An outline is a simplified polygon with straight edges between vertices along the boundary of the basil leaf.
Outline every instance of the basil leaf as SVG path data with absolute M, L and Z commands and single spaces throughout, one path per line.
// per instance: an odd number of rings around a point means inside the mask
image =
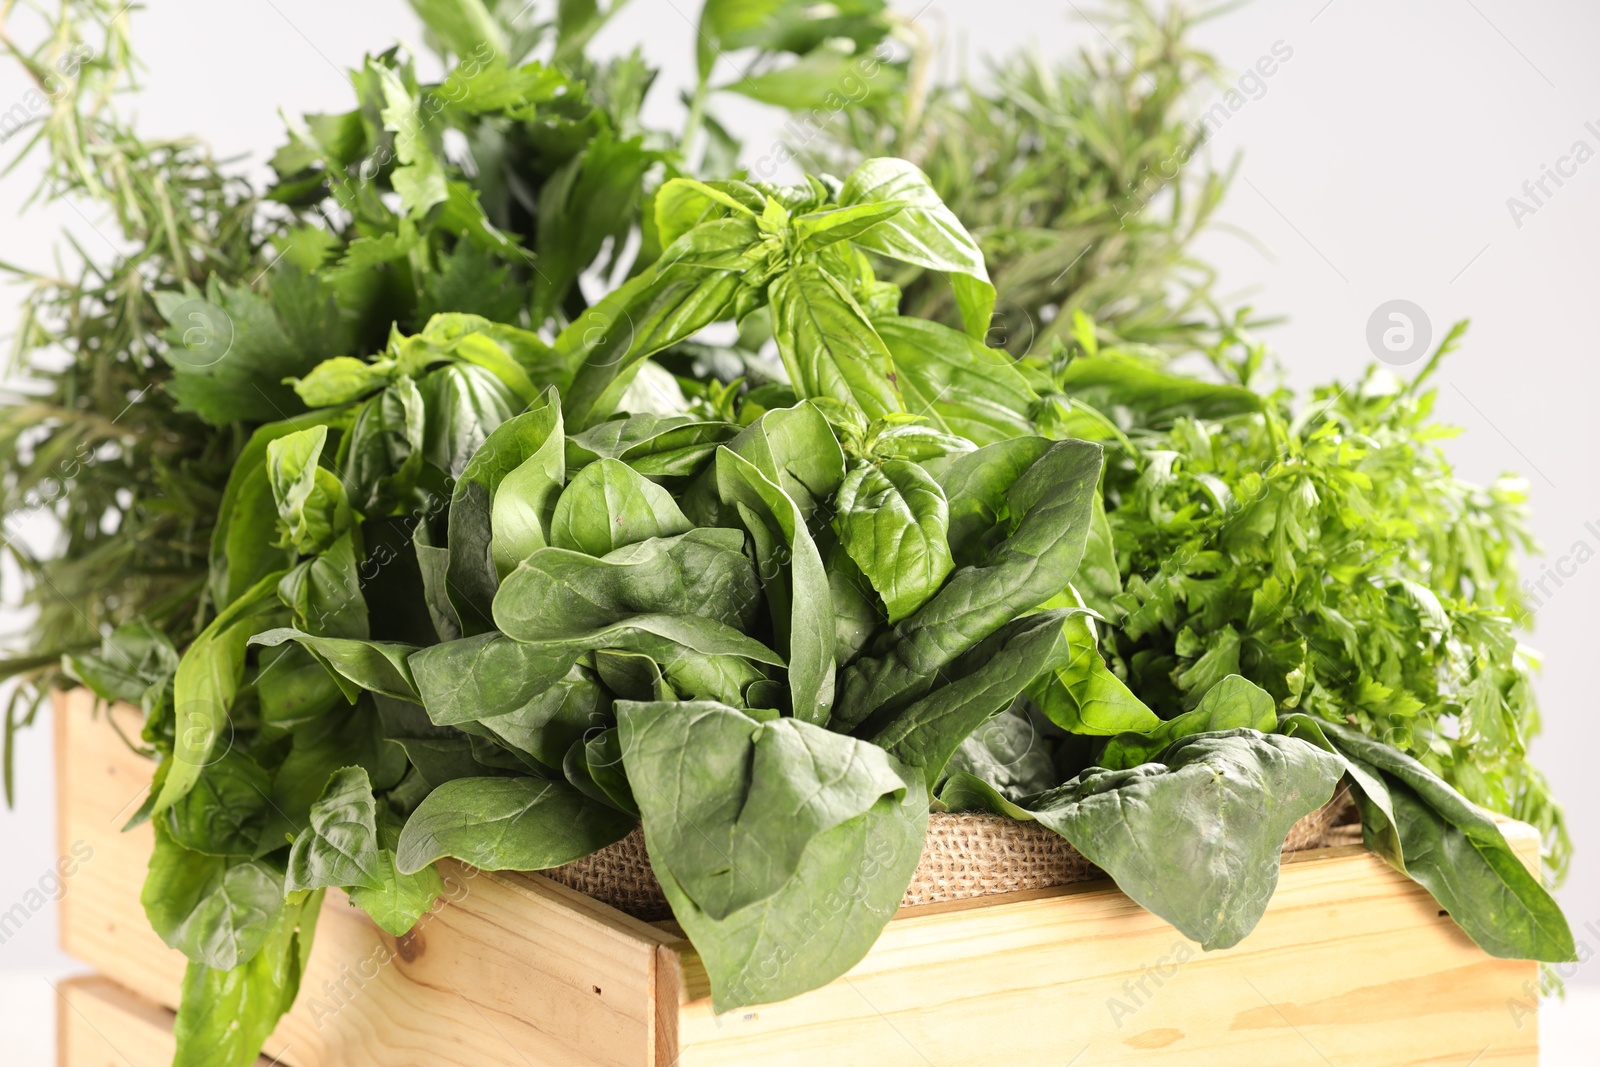
M 442 878 L 433 864 L 411 874 L 401 874 L 394 863 L 400 831 L 392 816 L 381 814 L 379 820 L 379 843 L 376 867 L 377 887 L 358 885 L 348 888 L 350 902 L 360 908 L 381 928 L 394 937 L 402 936 L 411 930 L 425 913 L 431 910 L 444 888 Z
M 460 478 L 471 460 L 494 430 L 525 405 L 496 375 L 477 366 L 464 363 L 451 363 L 430 372 L 418 382 L 425 413 L 425 427 L 423 451 L 426 462 L 453 478 Z
M 191 852 L 175 842 L 161 819 L 153 820 L 155 842 L 140 900 L 154 930 L 168 946 L 178 950 L 194 961 L 219 970 L 228 970 L 253 958 L 269 935 L 271 924 L 283 908 L 284 882 L 281 873 L 261 861 L 237 856 L 217 857 Z
M 871 418 L 905 410 L 895 383 L 892 356 L 862 310 L 841 282 L 814 262 L 801 261 L 777 277 L 769 287 L 774 337 L 792 385 L 802 397 L 828 397 L 858 405 Z
M 172 1067 L 249 1067 L 256 1062 L 262 1046 L 295 1000 L 311 947 L 324 893 L 294 894 L 280 909 L 265 931 L 261 948 L 249 961 L 229 970 L 212 968 L 191 960 L 182 982 L 181 1003 L 174 1026 L 177 1050 Z
M 293 611 L 297 627 L 319 636 L 364 640 L 371 636 L 367 602 L 364 596 L 352 532 L 345 532 L 323 552 L 298 564 L 279 581 L 277 589 L 279 599 Z
M 981 446 L 1036 433 L 1031 413 L 1039 398 L 1005 351 L 987 347 L 981 340 L 931 321 L 895 315 L 875 318 L 872 324 L 890 351 L 899 387 L 908 411 L 928 418 L 937 426 Z
M 1085 610 L 1069 617 L 1063 625 L 1070 650 L 1070 661 L 1051 676 L 1041 679 L 1034 692 L 1034 702 L 1054 724 L 1071 733 L 1104 736 L 1126 733 L 1156 735 L 1165 727 L 1161 719 L 1129 690 L 1104 662 L 1094 621 Z M 1275 716 L 1264 725 L 1254 717 L 1238 722 L 1229 722 L 1183 731 L 1189 733 L 1244 725 L 1270 732 L 1276 728 Z M 1126 765 L 1142 763 L 1180 735 L 1170 734 L 1153 746 L 1145 758 Z M 1082 606 L 1081 600 L 1071 588 L 1063 600 Z M 1102 766 L 1117 767 L 1124 764 L 1102 762 Z
M 280 534 L 279 543 L 303 554 L 322 552 L 354 524 L 354 517 L 342 484 L 334 473 L 318 464 L 329 433 L 326 425 L 286 434 L 269 442 L 266 447 L 267 472 L 277 509 Z
M 896 214 L 855 238 L 855 244 L 893 259 L 949 274 L 967 335 L 981 339 L 990 327 L 996 297 L 978 244 L 934 190 L 926 175 L 911 162 L 894 158 L 877 158 L 864 161 L 846 179 L 837 199 L 842 206 L 900 201 L 906 205 Z
M 167 762 L 167 771 L 153 809 L 156 814 L 167 809 L 193 787 L 228 722 L 229 710 L 243 675 L 247 644 L 262 615 L 277 605 L 275 586 L 281 574 L 268 574 L 228 606 L 197 636 L 180 661 L 174 674 L 173 703 L 176 722 L 172 755 Z
M 164 825 L 173 843 L 189 851 L 215 857 L 248 857 L 253 855 L 265 817 L 270 780 L 266 771 L 253 759 L 237 750 L 230 749 L 203 770 L 194 787 L 167 810 Z
M 577 860 L 621 839 L 633 828 L 634 819 L 588 798 L 566 783 L 528 778 L 467 778 L 448 782 L 432 792 L 411 815 L 402 831 L 396 853 L 396 868 L 404 874 L 413 874 L 443 857 L 451 857 L 486 870 L 543 870 Z
M 598 459 L 605 458 L 621 460 L 636 471 L 648 477 L 688 476 L 697 473 L 714 452 L 717 445 L 734 437 L 740 429 L 731 423 L 701 421 L 691 416 L 664 416 L 644 414 L 604 422 L 568 439 L 566 458 L 567 466 L 574 471 Z
M 1276 705 L 1270 694 L 1239 675 L 1229 675 L 1212 687 L 1194 710 L 1157 724 L 1154 728 L 1112 737 L 1098 761 L 1101 766 L 1111 769 L 1130 768 L 1148 761 L 1177 739 L 1194 734 L 1244 728 L 1270 733 L 1279 729 Z
M 922 770 L 930 786 L 937 781 L 956 749 L 985 721 L 1007 708 L 1034 679 L 1064 663 L 1070 651 L 1063 624 L 1071 616 L 1066 611 L 1050 611 L 1013 620 L 946 666 L 928 688 L 932 691 L 891 717 L 873 735 L 872 740 L 904 762 Z M 866 728 L 872 730 L 878 720 L 868 721 Z
M 890 624 L 898 623 L 929 600 L 954 568 L 947 540 L 948 515 L 944 495 L 937 482 L 918 465 L 902 459 L 859 465 L 846 474 L 838 494 L 834 524 L 843 547 L 883 599 Z
M 249 637 L 249 644 L 271 647 L 293 640 L 303 646 L 333 674 L 352 704 L 364 690 L 418 703 L 420 699 L 406 661 L 414 646 L 395 643 L 321 637 L 290 628 L 276 628 Z
M 358 767 L 344 767 L 333 774 L 319 799 L 311 805 L 308 828 L 297 836 L 290 851 L 285 886 L 289 892 L 343 886 L 363 886 L 377 890 L 383 883 L 379 866 L 377 830 L 377 806 L 366 770 Z

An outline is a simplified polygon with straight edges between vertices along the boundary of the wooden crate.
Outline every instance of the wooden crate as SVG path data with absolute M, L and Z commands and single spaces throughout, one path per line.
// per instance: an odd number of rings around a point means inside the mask
M 298 1003 L 269 1041 L 265 1055 L 288 1067 L 591 1067 L 704 1067 L 807 1064 L 937 1067 L 945 1065 L 1189 1064 L 1474 1065 L 1537 1064 L 1536 1023 L 1518 1010 L 1537 978 L 1535 964 L 1493 959 L 1475 948 L 1427 894 L 1358 846 L 1290 856 L 1274 899 L 1256 932 L 1232 950 L 1205 954 L 1105 882 L 901 910 L 863 962 L 827 987 L 779 1004 L 714 1016 L 703 967 L 671 923 L 646 924 L 534 874 L 487 873 L 447 864 L 448 902 L 401 939 L 387 936 L 336 893 L 329 893 Z M 185 961 L 150 932 L 137 898 L 151 841 L 149 828 L 118 833 L 147 790 L 151 764 L 129 750 L 81 691 L 56 705 L 62 854 L 94 850 L 73 875 L 61 904 L 63 948 L 147 1004 L 174 1009 Z M 1527 863 L 1537 863 L 1537 840 L 1530 828 L 1508 823 L 1508 834 Z M 166 1066 L 160 1044 L 150 1039 L 118 1062 Z M 131 732 L 137 713 L 116 708 Z

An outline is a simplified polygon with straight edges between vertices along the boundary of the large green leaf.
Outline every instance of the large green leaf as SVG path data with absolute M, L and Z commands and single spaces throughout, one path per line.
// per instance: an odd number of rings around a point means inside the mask
M 1035 702 L 1052 722 L 1071 733 L 1106 736 L 1127 732 L 1141 734 L 1159 730 L 1164 723 L 1107 667 L 1101 655 L 1094 620 L 1084 612 L 1068 618 L 1064 625 L 1071 660 L 1052 675 L 1042 679 L 1035 691 Z M 1264 725 L 1252 720 L 1211 727 L 1249 726 L 1271 732 L 1276 720 Z M 1174 734 L 1154 746 L 1149 755 L 1167 746 L 1178 735 Z M 1102 763 L 1110 768 L 1124 765 L 1117 763 Z
M 674 537 L 654 538 L 614 551 L 603 559 L 554 546 L 536 551 L 507 576 L 494 600 L 494 617 L 500 631 L 521 641 L 561 641 L 641 615 L 698 615 L 746 632 L 759 606 L 760 590 L 755 570 L 743 551 L 743 535 L 733 530 L 696 529 Z
M 497 425 L 467 463 L 452 491 L 448 520 L 447 593 L 464 633 L 470 635 L 492 630 L 491 608 L 501 575 L 532 551 L 548 543 L 548 523 L 565 476 L 565 445 L 558 397 L 553 389 L 534 408 Z
M 283 906 L 284 882 L 282 873 L 264 862 L 244 857 L 219 857 L 190 852 L 174 841 L 160 820 L 156 821 L 155 843 L 140 899 L 152 927 L 164 942 L 200 964 L 225 971 L 248 961 L 260 950 Z
M 1244 728 L 1270 733 L 1278 729 L 1276 705 L 1270 694 L 1239 675 L 1229 675 L 1212 687 L 1193 710 L 1157 724 L 1113 737 L 1101 754 L 1098 764 L 1109 769 L 1132 768 L 1150 760 L 1177 739 L 1194 734 Z
M 1122 407 L 1137 413 L 1145 425 L 1163 425 L 1183 416 L 1206 419 L 1215 419 L 1262 410 L 1263 398 L 1251 389 L 1214 383 L 1161 371 L 1130 355 L 1105 350 L 1097 355 L 1073 360 L 1058 378 L 1058 386 L 1067 394 L 1107 413 Z
M 248 640 L 261 621 L 261 615 L 278 607 L 276 588 L 282 572 L 265 576 L 237 598 L 200 633 L 183 656 L 175 672 L 173 697 L 175 720 L 173 752 L 153 809 L 156 814 L 168 808 L 191 789 L 205 766 L 213 760 L 216 746 L 229 725 L 229 711 L 243 675 Z
M 982 487 L 990 494 L 995 522 L 988 533 L 1000 539 L 970 566 L 959 566 L 933 598 L 879 640 L 842 674 L 834 715 L 847 726 L 858 724 L 874 713 L 898 711 L 933 688 L 947 664 L 1020 615 L 1039 606 L 1066 587 L 1082 558 L 1102 458 L 1099 446 L 1077 440 L 1031 447 L 1032 463 L 995 470 L 985 462 L 993 455 L 1009 456 L 1016 450 L 1010 445 L 989 446 L 958 458 L 950 470 L 956 482 L 968 465 L 985 471 Z M 960 565 L 966 538 L 978 536 L 969 528 L 958 542 L 957 520 L 967 505 L 947 488 L 951 518 L 951 549 Z
M 618 707 L 621 749 L 630 784 L 639 805 L 652 862 L 671 871 L 674 880 L 706 916 L 716 921 L 776 894 L 796 875 L 805 849 L 816 836 L 868 811 L 884 796 L 899 798 L 910 788 L 901 769 L 877 746 L 787 717 L 763 724 L 732 708 L 712 703 L 622 703 Z
M 987 720 L 1003 711 L 1041 674 L 1059 668 L 1071 652 L 1063 625 L 1071 616 L 1067 611 L 1050 611 L 1013 620 L 943 668 L 925 695 L 884 722 L 871 739 L 909 765 L 921 768 L 930 787 L 936 781 L 958 747 Z M 878 724 L 876 719 L 869 721 L 868 728 Z
M 265 930 L 262 947 L 249 961 L 227 971 L 190 961 L 181 988 L 181 1003 L 174 1026 L 177 1050 L 172 1067 L 251 1067 L 282 1015 L 293 1005 L 311 948 L 314 932 L 324 893 L 292 893 Z
M 827 576 L 799 506 L 752 463 L 724 447 L 717 454 L 716 471 L 721 501 L 736 509 L 752 539 L 780 653 L 786 656 L 791 711 L 799 720 L 820 725 L 827 721 L 834 691 L 834 613 Z
M 1321 721 L 1320 728 L 1338 750 L 1367 773 L 1358 778 L 1364 836 L 1369 846 L 1430 891 L 1474 942 L 1493 956 L 1561 962 L 1578 959 L 1571 930 L 1560 908 L 1513 851 L 1493 819 L 1413 758 L 1348 727 Z
M 774 337 L 792 384 L 802 398 L 827 397 L 858 405 L 871 418 L 905 410 L 894 380 L 895 372 L 890 352 L 846 287 L 818 264 L 804 260 L 778 276 L 769 287 Z
M 860 463 L 846 475 L 838 492 L 834 525 L 843 547 L 882 598 L 891 625 L 899 622 L 929 600 L 954 568 L 947 539 L 948 515 L 945 498 L 937 482 L 918 464 L 905 460 L 891 460 L 881 463 Z
M 598 557 L 641 541 L 686 533 L 693 527 L 669 493 L 642 476 L 625 463 L 614 459 L 600 459 L 583 467 L 560 495 L 554 509 L 550 530 L 550 544 L 558 548 L 570 549 Z
M 928 418 L 938 426 L 982 446 L 1035 433 L 1031 412 L 1039 398 L 1005 351 L 986 347 L 980 340 L 935 322 L 904 316 L 887 316 L 874 319 L 872 324 L 891 352 L 897 381 L 908 412 Z
M 376 889 L 383 885 L 377 830 L 377 804 L 367 772 L 359 767 L 344 767 L 333 774 L 321 796 L 311 805 L 308 829 L 298 835 L 290 852 L 284 887 L 289 891 L 358 886 Z
M 895 157 L 864 160 L 846 179 L 838 197 L 841 206 L 902 200 L 905 205 L 897 214 L 855 238 L 856 245 L 898 260 L 949 274 L 967 335 L 981 339 L 990 328 L 996 293 L 989 279 L 980 247 L 953 212 L 941 200 L 924 173 L 913 164 Z
M 1123 771 L 1091 769 L 1059 787 L 1026 799 L 1021 805 L 1109 875 L 1134 900 L 1207 949 L 1232 947 L 1256 926 L 1276 887 L 1283 843 L 1295 823 L 1329 801 L 1344 769 L 1342 760 L 1304 741 L 1248 730 L 1193 735 L 1177 741 L 1154 762 Z
M 901 770 L 878 749 L 789 719 L 762 725 L 733 710 L 709 705 L 623 704 L 623 760 L 642 814 L 651 861 L 675 914 L 705 964 L 717 1010 L 781 1000 L 827 983 L 861 960 L 894 912 L 921 854 L 927 819 L 927 795 L 916 773 Z M 703 756 L 684 762 L 685 741 Z M 754 900 L 718 918 L 713 914 L 744 900 Z
M 565 782 L 513 777 L 509 778 L 468 778 L 447 782 L 429 794 L 407 820 L 396 851 L 396 868 L 407 875 L 421 870 L 440 858 L 452 857 L 485 870 L 542 870 L 577 860 L 621 839 L 634 827 L 633 818 L 590 799 Z
M 751 231 L 700 230 L 687 233 L 664 251 L 661 260 L 651 269 L 640 274 L 591 307 L 560 334 L 555 343 L 556 352 L 573 370 L 572 386 L 563 395 L 568 428 L 581 432 L 612 415 L 643 360 L 718 320 L 731 307 L 745 268 L 709 268 L 694 261 L 714 255 L 739 260 L 753 235 Z
M 248 639 L 250 644 L 271 647 L 290 641 L 299 643 L 315 656 L 337 680 L 352 704 L 363 691 L 378 693 L 416 703 L 420 702 L 406 659 L 415 650 L 414 646 L 397 643 L 321 637 L 290 628 L 276 628 L 259 633 Z
M 600 458 L 620 459 L 636 471 L 648 477 L 685 476 L 697 473 L 714 452 L 717 445 L 730 439 L 740 431 L 731 423 L 702 421 L 692 416 L 663 416 L 651 414 L 640 414 L 601 423 L 567 441 L 567 466 L 574 471 Z

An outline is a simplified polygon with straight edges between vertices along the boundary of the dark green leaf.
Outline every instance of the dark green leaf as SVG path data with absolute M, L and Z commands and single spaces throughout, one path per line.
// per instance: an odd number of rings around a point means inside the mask
M 396 853 L 396 867 L 403 873 L 416 873 L 441 858 L 451 857 L 486 870 L 542 870 L 577 860 L 621 839 L 634 827 L 634 819 L 588 798 L 566 783 L 528 778 L 468 778 L 445 783 L 428 796 L 406 822 Z

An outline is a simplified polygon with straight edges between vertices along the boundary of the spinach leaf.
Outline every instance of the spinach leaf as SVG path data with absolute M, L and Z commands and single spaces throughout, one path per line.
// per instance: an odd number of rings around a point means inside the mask
M 911 774 L 904 796 L 881 796 L 869 810 L 814 837 L 802 854 L 798 869 L 776 894 L 717 921 L 701 911 L 665 866 L 651 862 L 675 916 L 695 946 L 708 974 L 715 1011 L 778 1001 L 818 988 L 843 974 L 864 957 L 896 911 L 919 860 L 927 831 L 928 799 L 923 785 Z
M 635 615 L 697 615 L 746 632 L 755 614 L 761 596 L 755 570 L 743 552 L 743 535 L 731 530 L 695 529 L 681 535 L 651 539 L 616 550 L 602 559 L 553 546 L 533 553 L 506 578 L 494 600 L 494 620 L 502 632 L 521 641 L 570 641 L 589 631 L 613 625 Z
M 602 458 L 582 468 L 558 497 L 551 522 L 550 544 L 558 548 L 569 549 L 600 558 L 619 548 L 650 539 L 687 533 L 692 527 L 670 494 L 619 460 Z
M 1353 765 L 1363 766 L 1367 782 L 1359 791 L 1365 840 L 1394 866 L 1427 888 L 1478 946 L 1494 956 L 1562 962 L 1578 958 L 1571 930 L 1558 905 L 1516 856 L 1493 819 L 1410 756 L 1348 727 L 1325 722 L 1316 724 Z M 1381 790 L 1372 783 L 1373 776 L 1382 780 Z
M 1230 947 L 1249 933 L 1260 919 L 1277 883 L 1282 845 L 1294 823 L 1330 800 L 1344 767 L 1341 760 L 1304 741 L 1245 729 L 1194 735 L 1177 740 L 1154 762 L 1126 770 L 1091 769 L 1059 787 L 1025 799 L 1021 805 L 1114 879 L 1123 892 L 1207 949 Z
M 1053 740 L 1030 713 L 1025 699 L 1017 699 L 1010 707 L 982 724 L 962 741 L 946 766 L 947 781 L 938 794 L 943 799 L 951 781 L 962 775 L 975 776 L 1006 797 L 1017 798 L 1049 788 L 1062 779 L 1056 768 Z
M 799 262 L 771 282 L 770 293 L 774 336 L 787 373 L 798 394 L 805 398 L 828 397 L 858 405 L 870 418 L 905 410 L 894 380 L 894 368 L 890 352 L 844 284 L 815 262 Z
M 539 699 L 571 671 L 581 652 L 576 649 L 556 649 L 515 641 L 497 631 L 419 649 L 407 659 L 423 704 L 435 725 L 454 725 L 512 714 Z
M 565 477 L 563 432 L 559 399 L 552 389 L 537 406 L 496 426 L 469 460 L 453 487 L 448 518 L 448 562 L 445 581 L 451 606 L 467 636 L 492 630 L 490 608 L 501 577 L 526 555 L 548 543 L 550 515 Z
M 787 657 L 790 706 L 793 715 L 809 723 L 826 723 L 834 688 L 833 631 L 834 612 L 823 563 L 798 506 L 752 463 L 725 447 L 717 453 L 716 470 L 721 500 L 736 509 L 751 535 L 780 652 Z
M 864 729 L 871 731 L 873 741 L 904 762 L 921 769 L 930 787 L 939 779 L 947 762 L 970 734 L 991 717 L 1006 709 L 1036 677 L 1065 663 L 1070 649 L 1063 625 L 1071 616 L 1065 611 L 1049 611 L 1013 620 L 945 666 L 924 696 L 888 718 L 880 729 L 873 730 L 878 720 L 869 720 Z
M 868 811 L 883 797 L 901 798 L 909 788 L 904 771 L 879 747 L 792 718 L 760 723 L 735 709 L 712 703 L 621 703 L 618 710 L 623 758 L 640 810 L 653 865 L 669 869 L 676 884 L 710 920 L 723 920 L 736 911 L 773 896 L 795 876 L 807 847 L 816 836 Z
M 154 820 L 155 844 L 140 899 L 151 925 L 162 940 L 194 961 L 219 970 L 228 970 L 253 958 L 268 937 L 273 922 L 283 909 L 284 887 L 283 874 L 262 861 L 236 856 L 209 856 L 190 851 L 175 842 L 162 820 Z
M 981 339 L 990 327 L 995 301 L 995 288 L 990 282 L 981 249 L 950 208 L 946 206 L 921 170 L 911 163 L 897 158 L 878 158 L 865 160 L 845 180 L 838 196 L 840 206 L 901 201 L 905 204 L 897 213 L 855 237 L 854 244 L 896 260 L 949 274 L 966 333 Z
M 622 756 L 642 817 L 651 863 L 677 916 L 706 964 L 717 1009 L 782 999 L 837 977 L 862 957 L 896 908 L 920 854 L 926 827 L 926 794 L 915 772 L 903 768 L 877 747 L 790 718 L 761 723 L 731 708 L 711 704 L 625 703 L 619 705 Z M 681 759 L 685 750 L 698 753 L 692 762 Z M 769 966 L 750 966 L 752 960 L 770 960 Z
M 319 799 L 310 807 L 309 827 L 297 836 L 290 851 L 284 888 L 294 891 L 358 885 L 377 890 L 383 883 L 379 866 L 377 828 L 377 806 L 367 772 L 359 767 L 344 767 L 333 774 Z
M 937 482 L 916 463 L 898 459 L 880 463 L 861 463 L 848 472 L 839 488 L 834 523 L 842 546 L 882 598 L 890 624 L 898 623 L 929 600 L 954 568 L 947 540 L 948 515 L 945 497 Z
M 621 839 L 633 828 L 634 819 L 583 795 L 568 783 L 530 778 L 460 778 L 436 788 L 407 819 L 396 850 L 396 868 L 404 874 L 413 874 L 441 858 L 451 857 L 486 870 L 542 870 L 577 860 Z
M 959 566 L 935 596 L 876 643 L 843 673 L 834 715 L 848 728 L 881 711 L 898 711 L 930 690 L 947 664 L 980 641 L 1065 588 L 1082 557 L 1102 457 L 1099 445 L 1069 440 L 1033 448 L 1036 457 L 1000 490 L 995 483 L 1003 480 L 986 454 L 993 448 L 1008 459 L 1018 452 L 1007 445 L 991 446 L 958 458 L 951 470 L 958 475 L 970 465 L 985 471 L 984 491 L 991 494 L 1001 540 L 975 565 Z M 955 523 L 957 504 L 952 497 L 952 551 L 959 564 L 971 533 L 964 531 L 959 543 Z
M 249 960 L 231 969 L 216 969 L 191 960 L 185 973 L 174 1031 L 177 1050 L 172 1067 L 251 1067 L 281 1017 L 292 1007 L 311 949 L 314 931 L 324 894 L 320 892 L 291 895 L 267 926 L 261 947 Z

